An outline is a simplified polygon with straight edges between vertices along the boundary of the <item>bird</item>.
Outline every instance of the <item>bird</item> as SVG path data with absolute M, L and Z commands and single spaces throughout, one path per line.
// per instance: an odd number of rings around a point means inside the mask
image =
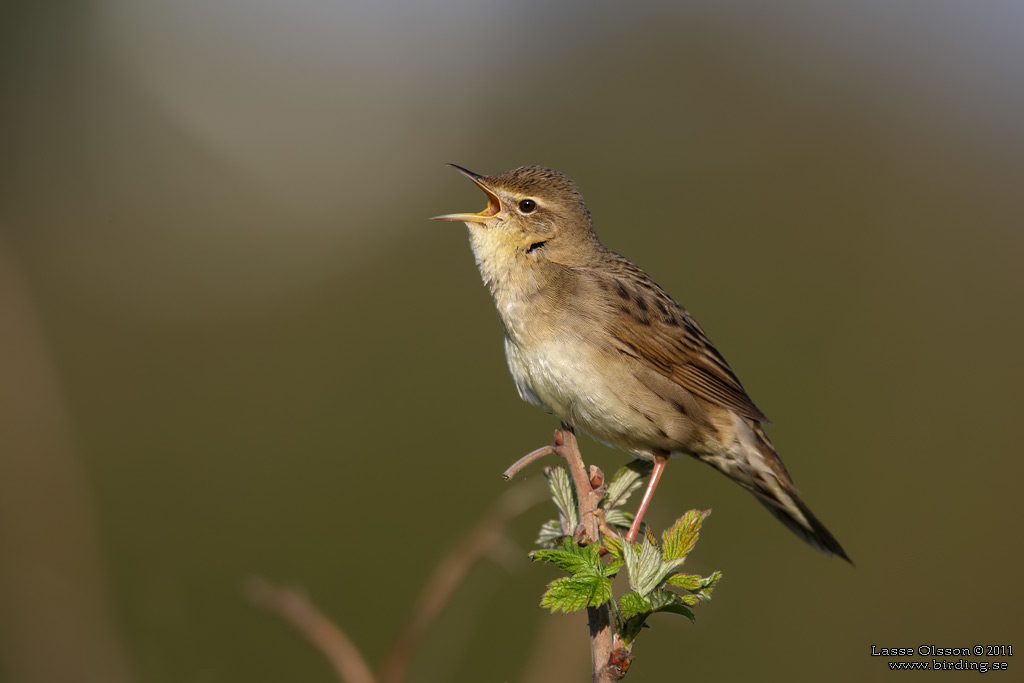
M 638 266 L 599 242 L 591 215 L 576 184 L 561 172 L 539 166 L 526 166 L 491 175 L 481 175 L 454 164 L 448 164 L 473 181 L 487 196 L 487 207 L 478 213 L 455 213 L 437 216 L 433 220 L 465 222 L 476 264 L 494 302 L 501 323 L 508 366 L 521 398 L 551 413 L 570 429 L 579 429 L 596 440 L 653 463 L 652 474 L 626 540 L 632 544 L 670 456 L 687 455 L 708 464 L 753 494 L 778 520 L 813 547 L 852 562 L 838 541 L 804 502 L 764 429 L 767 417 L 748 396 L 738 378 L 692 315 Z

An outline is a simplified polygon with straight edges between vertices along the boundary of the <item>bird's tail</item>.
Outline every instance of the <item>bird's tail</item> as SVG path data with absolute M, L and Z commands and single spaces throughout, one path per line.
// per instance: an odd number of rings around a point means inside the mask
M 726 469 L 718 462 L 710 462 L 751 491 L 771 513 L 798 536 L 814 547 L 826 553 L 841 557 L 852 565 L 852 561 L 838 541 L 802 500 L 775 449 L 758 423 L 748 423 L 752 428 L 754 444 L 747 443 L 739 463 L 733 462 L 733 466 Z
M 773 515 L 800 537 L 814 547 L 822 551 L 842 558 L 852 565 L 853 563 L 838 541 L 802 500 L 796 490 L 790 489 L 785 496 L 789 500 L 780 500 L 757 494 L 758 498 Z M 799 515 L 792 514 L 794 508 L 798 511 Z

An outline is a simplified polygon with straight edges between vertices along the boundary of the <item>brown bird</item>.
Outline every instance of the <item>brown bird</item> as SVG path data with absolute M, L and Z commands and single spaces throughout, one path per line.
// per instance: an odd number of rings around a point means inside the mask
M 487 194 L 488 207 L 479 213 L 448 214 L 434 219 L 466 222 L 476 263 L 495 303 L 503 327 L 508 364 L 521 397 L 598 440 L 655 463 L 653 472 L 627 539 L 635 542 L 641 521 L 670 455 L 687 454 L 712 466 L 755 495 L 783 523 L 812 546 L 851 561 L 839 543 L 802 500 L 762 426 L 767 421 L 694 318 L 635 264 L 603 246 L 594 232 L 592 218 L 574 182 L 557 171 L 532 165 L 485 177 L 452 164 Z

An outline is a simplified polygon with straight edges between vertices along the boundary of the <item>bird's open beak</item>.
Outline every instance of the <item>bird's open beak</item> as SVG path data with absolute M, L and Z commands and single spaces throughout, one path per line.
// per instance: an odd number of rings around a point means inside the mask
M 501 210 L 501 203 L 499 197 L 484 183 L 484 177 L 469 170 L 454 164 L 447 164 L 469 178 L 483 190 L 488 197 L 488 205 L 484 210 L 476 214 L 468 213 L 455 213 L 432 217 L 431 220 L 457 221 L 483 223 L 488 219 L 498 214 Z

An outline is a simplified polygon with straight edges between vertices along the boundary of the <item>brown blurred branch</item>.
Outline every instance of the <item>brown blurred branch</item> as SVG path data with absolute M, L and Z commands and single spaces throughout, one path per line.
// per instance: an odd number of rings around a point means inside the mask
M 383 661 L 379 676 L 375 677 L 359 650 L 344 631 L 315 607 L 304 594 L 294 589 L 278 587 L 263 579 L 254 579 L 248 584 L 246 592 L 251 602 L 279 616 L 313 644 L 332 664 L 339 678 L 347 683 L 401 683 L 405 678 L 413 655 L 427 629 L 439 615 L 472 567 L 501 542 L 508 522 L 543 499 L 543 491 L 537 487 L 521 486 L 503 493 L 474 528 L 442 559 L 421 591 L 409 617 Z
M 0 225 L 0 523 L 0 661 L 4 680 L 14 682 L 65 681 L 116 683 L 135 679 L 113 609 L 94 498 L 78 450 L 64 387 L 40 317 L 29 279 L 23 271 L 13 244 Z
M 343 630 L 338 627 L 327 617 L 299 590 L 275 586 L 265 579 L 255 578 L 246 585 L 246 595 L 252 603 L 278 616 L 289 624 L 316 647 L 332 665 L 339 678 L 347 683 L 376 683 L 376 679 L 359 650 Z
M 517 487 L 502 494 L 483 518 L 442 561 L 437 567 L 420 594 L 409 618 L 384 661 L 380 676 L 380 683 L 399 683 L 404 680 L 412 656 L 427 627 L 435 620 L 471 568 L 500 541 L 508 522 L 543 499 L 543 491 L 536 487 Z

